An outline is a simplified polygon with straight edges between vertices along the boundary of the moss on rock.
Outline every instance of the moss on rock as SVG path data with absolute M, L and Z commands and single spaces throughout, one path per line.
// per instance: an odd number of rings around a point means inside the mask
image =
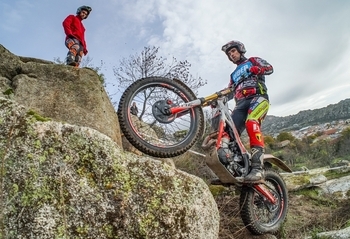
M 152 238 L 217 238 L 219 227 L 219 215 L 215 201 L 204 181 L 196 177 L 177 170 L 159 161 L 123 152 L 110 138 L 92 129 L 49 121 L 43 121 L 34 114 L 28 114 L 24 108 L 0 97 L 0 160 L 1 191 L 0 204 L 3 209 L 0 215 L 0 233 L 3 238 Z

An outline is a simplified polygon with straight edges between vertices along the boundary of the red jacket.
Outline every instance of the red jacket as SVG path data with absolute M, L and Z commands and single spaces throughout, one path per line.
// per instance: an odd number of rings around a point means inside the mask
M 64 31 L 66 35 L 66 39 L 70 37 L 71 36 L 79 40 L 82 45 L 84 49 L 84 52 L 87 51 L 87 48 L 85 40 L 85 29 L 82 23 L 82 19 L 78 16 L 70 15 L 63 21 L 63 25 Z

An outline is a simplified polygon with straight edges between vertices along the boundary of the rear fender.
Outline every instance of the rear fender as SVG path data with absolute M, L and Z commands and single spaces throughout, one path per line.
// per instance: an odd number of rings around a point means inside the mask
M 292 171 L 282 160 L 270 154 L 265 154 L 264 157 L 264 164 L 267 163 L 269 163 L 275 165 L 285 171 L 291 173 Z

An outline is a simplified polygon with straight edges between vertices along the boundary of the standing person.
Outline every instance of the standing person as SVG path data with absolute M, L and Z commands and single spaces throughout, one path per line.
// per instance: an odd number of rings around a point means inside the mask
M 273 73 L 273 67 L 266 61 L 258 57 L 245 58 L 246 49 L 243 43 L 234 40 L 229 42 L 222 47 L 222 51 L 224 51 L 228 57 L 228 59 L 237 65 L 234 71 L 231 73 L 229 87 L 234 87 L 234 97 L 236 104 L 232 114 L 232 118 L 240 135 L 246 128 L 250 140 L 251 156 L 251 167 L 252 169 L 248 175 L 244 178 L 244 182 L 255 182 L 263 179 L 264 142 L 262 133 L 260 128 L 262 121 L 265 117 L 269 108 L 269 100 L 265 83 L 265 75 L 269 75 Z
M 130 109 L 131 114 L 135 115 L 136 117 L 138 113 L 138 109 L 135 102 L 134 101 Z
M 82 25 L 82 20 L 86 19 L 89 15 L 92 10 L 92 8 L 88 6 L 82 6 L 77 9 L 76 15 L 71 15 L 67 16 L 63 22 L 63 26 L 65 34 L 66 34 L 65 43 L 66 46 L 69 50 L 67 54 L 66 63 L 68 65 L 78 67 L 81 61 L 83 55 L 87 55 L 88 52 L 87 47 L 85 40 L 85 29 L 83 23 Z

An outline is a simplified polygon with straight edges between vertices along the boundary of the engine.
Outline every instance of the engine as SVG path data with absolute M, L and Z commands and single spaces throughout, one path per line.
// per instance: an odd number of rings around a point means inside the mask
M 243 158 L 240 152 L 239 151 L 237 144 L 234 140 L 232 142 L 229 137 L 223 137 L 221 141 L 221 147 L 217 150 L 219 161 L 235 176 L 241 176 L 244 170 L 243 162 Z

